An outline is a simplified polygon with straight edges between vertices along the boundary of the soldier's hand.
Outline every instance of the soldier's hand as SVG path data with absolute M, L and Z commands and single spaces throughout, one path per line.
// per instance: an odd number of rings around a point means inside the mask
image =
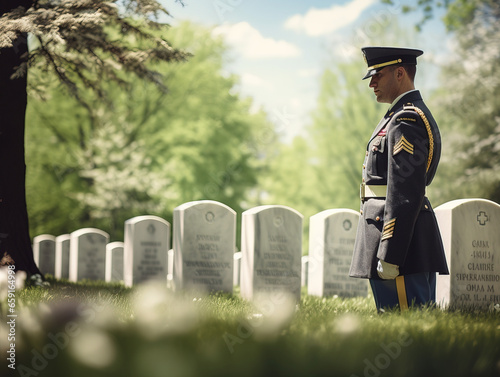
M 397 265 L 391 264 L 386 262 L 382 260 L 379 260 L 378 263 L 377 270 L 379 277 L 385 280 L 391 280 L 396 278 L 399 274 L 399 266 Z

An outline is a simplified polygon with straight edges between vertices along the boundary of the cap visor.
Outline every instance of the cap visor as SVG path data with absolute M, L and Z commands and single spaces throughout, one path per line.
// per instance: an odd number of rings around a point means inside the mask
M 368 70 L 368 71 L 364 77 L 361 79 L 364 80 L 372 76 L 378 72 L 378 70 L 376 69 L 370 69 L 372 70 Z

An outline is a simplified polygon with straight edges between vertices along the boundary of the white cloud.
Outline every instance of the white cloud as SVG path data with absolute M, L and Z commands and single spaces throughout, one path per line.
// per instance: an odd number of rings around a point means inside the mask
M 260 77 L 250 73 L 243 73 L 241 76 L 241 81 L 243 86 L 262 87 L 266 88 L 270 88 L 271 86 L 268 81 L 267 81 Z
M 283 40 L 278 40 L 264 37 L 259 31 L 254 28 L 247 22 L 241 22 L 236 24 L 226 24 L 216 27 L 213 31 L 214 35 L 222 35 L 226 41 L 245 57 L 252 59 L 275 58 L 281 58 L 294 57 L 300 55 L 301 51 L 294 45 Z
M 313 77 L 318 76 L 319 72 L 320 71 L 316 68 L 311 68 L 309 69 L 300 69 L 298 72 L 298 76 L 300 77 L 309 78 Z
M 285 28 L 294 30 L 298 32 L 302 32 L 310 36 L 318 36 L 328 34 L 350 24 L 358 19 L 362 12 L 373 4 L 377 0 L 354 0 L 343 5 L 334 5 L 330 8 L 322 9 L 311 8 L 305 15 L 297 14 L 289 18 L 285 23 Z

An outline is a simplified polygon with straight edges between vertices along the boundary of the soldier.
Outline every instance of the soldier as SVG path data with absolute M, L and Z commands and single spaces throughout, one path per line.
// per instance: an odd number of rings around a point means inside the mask
M 361 213 L 349 276 L 369 279 L 378 311 L 398 307 L 403 311 L 412 305 L 432 304 L 435 300 L 436 273 L 449 274 L 441 238 L 434 212 L 425 193 L 426 188 L 432 181 L 440 158 L 441 140 L 437 124 L 423 101 L 419 91 L 414 88 L 417 59 L 424 52 L 416 49 L 387 47 L 364 47 L 362 50 L 369 69 L 363 79 L 371 78 L 369 87 L 373 89 L 378 102 L 392 104 L 375 129 L 369 141 L 363 166 L 362 181 L 360 193 Z

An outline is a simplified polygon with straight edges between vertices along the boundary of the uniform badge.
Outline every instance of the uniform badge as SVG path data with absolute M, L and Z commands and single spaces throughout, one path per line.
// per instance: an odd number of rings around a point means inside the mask
M 393 155 L 395 155 L 404 150 L 405 151 L 413 155 L 414 151 L 414 146 L 402 135 L 400 139 L 394 146 L 393 151 Z

